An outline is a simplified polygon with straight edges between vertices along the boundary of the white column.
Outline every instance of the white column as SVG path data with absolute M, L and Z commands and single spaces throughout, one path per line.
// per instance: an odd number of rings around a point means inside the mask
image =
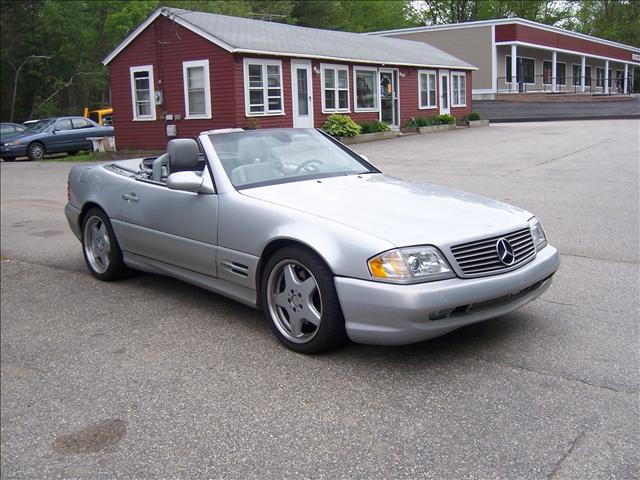
M 609 82 L 609 61 L 607 60 L 605 61 L 604 74 L 604 93 L 606 94 L 610 93 Z
M 511 46 L 511 75 L 512 83 L 513 87 L 516 92 L 518 91 L 517 82 L 517 45 L 513 44 Z
M 628 64 L 625 63 L 624 74 L 624 86 L 623 90 L 624 94 L 628 94 L 629 93 L 628 88 L 629 87 L 628 82 Z
M 581 92 L 585 92 L 586 88 L 585 89 L 586 71 L 586 57 L 582 55 L 581 60 L 581 80 L 580 84 L 581 88 Z
M 557 82 L 557 52 L 553 50 L 552 55 L 552 80 L 551 78 L 552 86 L 552 92 L 556 92 L 557 88 L 556 86 Z

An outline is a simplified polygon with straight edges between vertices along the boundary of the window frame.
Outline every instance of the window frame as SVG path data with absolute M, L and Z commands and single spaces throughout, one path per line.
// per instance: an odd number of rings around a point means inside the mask
M 286 116 L 285 107 L 282 59 L 278 59 L 243 58 L 244 88 L 245 110 L 245 117 Z M 263 104 L 264 108 L 263 112 L 251 112 L 250 107 L 250 90 L 259 90 L 256 88 L 250 88 L 249 79 L 249 65 L 261 65 L 262 79 Z M 280 110 L 269 110 L 268 99 L 268 91 L 267 66 L 278 66 L 279 70 L 280 86 Z
M 379 90 L 380 84 L 380 76 L 378 67 L 361 66 L 353 65 L 353 79 L 354 101 L 354 112 L 358 113 L 365 112 L 380 112 L 380 94 Z M 357 92 L 357 71 L 370 71 L 375 73 L 374 82 L 374 107 L 358 107 Z
M 466 77 L 466 72 L 455 71 L 451 71 L 449 75 L 450 75 L 451 89 L 451 95 L 450 108 L 456 108 L 465 107 L 467 106 L 466 101 L 467 98 L 466 91 L 467 82 Z M 464 103 L 455 102 L 455 96 L 456 86 L 458 82 L 455 79 L 460 77 L 464 78 L 464 89 L 461 93 L 463 94 L 464 98 Z M 459 90 L 458 101 L 460 98 L 460 92 Z
M 434 109 L 438 109 L 438 76 L 436 70 L 418 70 L 418 108 L 421 110 Z M 427 76 L 427 105 L 422 105 L 421 88 L 421 81 L 423 75 Z M 434 76 L 434 81 L 435 103 L 432 105 L 430 105 L 429 98 L 429 78 L 430 74 Z
M 556 61 L 556 86 L 567 86 L 567 62 L 562 62 Z M 553 60 L 542 59 L 543 71 L 543 75 L 542 79 L 543 85 L 553 85 Z M 551 82 L 545 82 L 544 71 L 544 67 L 545 63 L 551 63 Z M 564 76 L 560 77 L 558 74 L 558 65 L 564 65 Z M 559 83 L 558 78 L 563 78 L 563 83 Z
M 321 101 L 321 110 L 323 114 L 344 113 L 351 113 L 350 91 L 349 66 L 347 65 L 320 63 Z M 325 102 L 326 97 L 325 84 L 325 69 L 332 69 L 335 73 L 335 86 L 333 90 L 334 94 L 336 108 L 327 110 Z M 338 88 L 338 79 L 340 70 L 347 72 L 347 88 Z M 343 91 L 347 90 L 347 108 L 339 108 L 339 91 Z
M 516 67 L 518 59 L 529 60 L 533 60 L 533 72 L 532 76 L 533 78 L 533 82 L 523 82 L 523 84 L 530 85 L 536 85 L 536 66 L 537 62 L 535 58 L 531 57 L 526 57 L 517 55 L 516 58 Z M 511 55 L 505 55 L 505 83 L 513 83 L 513 72 L 511 76 L 507 75 L 507 68 L 511 68 Z M 516 83 L 518 76 L 516 71 Z
M 132 101 L 133 121 L 156 121 L 155 94 L 155 87 L 153 71 L 153 65 L 143 65 L 141 66 L 134 66 L 130 67 L 131 97 Z M 137 108 L 138 103 L 136 93 L 135 74 L 139 72 L 147 72 L 149 76 L 149 89 L 150 115 L 139 115 Z
M 182 63 L 183 67 L 183 85 L 185 108 L 185 120 L 196 119 L 212 119 L 211 88 L 209 70 L 209 59 L 204 59 L 200 60 L 185 61 Z M 188 71 L 189 69 L 196 67 L 203 67 L 203 72 L 205 113 L 196 113 L 192 114 L 189 109 Z

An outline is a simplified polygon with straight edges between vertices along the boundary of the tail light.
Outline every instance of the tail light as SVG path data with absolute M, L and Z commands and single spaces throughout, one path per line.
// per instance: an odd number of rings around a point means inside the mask
M 71 199 L 71 189 L 69 179 L 67 182 L 67 198 L 69 202 Z

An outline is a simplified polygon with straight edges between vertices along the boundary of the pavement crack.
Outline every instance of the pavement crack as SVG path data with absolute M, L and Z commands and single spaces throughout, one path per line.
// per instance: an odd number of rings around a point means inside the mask
M 571 442 L 568 449 L 566 451 L 558 461 L 552 470 L 546 478 L 551 479 L 555 477 L 558 471 L 562 464 L 572 453 L 578 443 L 586 433 L 586 430 L 582 430 Z
M 533 165 L 524 167 L 513 171 L 512 174 L 517 173 L 534 168 L 548 164 L 571 156 L 576 154 L 587 150 L 620 137 L 620 135 L 612 137 L 587 145 L 562 155 L 545 160 L 541 162 L 536 163 Z
M 625 395 L 636 395 L 637 391 L 634 390 L 630 391 L 590 382 L 589 381 L 553 372 L 541 371 L 525 366 L 499 362 L 500 361 L 490 360 L 478 357 L 470 357 L 470 358 L 492 365 L 535 374 L 553 378 L 557 380 L 562 380 L 582 384 L 580 385 Z
M 571 303 L 566 303 L 550 300 L 544 298 L 540 298 L 540 300 L 545 302 L 558 305 L 565 306 L 579 307 L 580 305 L 575 304 Z
M 561 257 L 562 256 L 580 258 L 592 260 L 603 261 L 615 263 L 621 263 L 634 265 L 638 265 L 638 261 L 623 260 L 607 258 L 597 257 L 586 255 L 575 254 L 560 252 Z

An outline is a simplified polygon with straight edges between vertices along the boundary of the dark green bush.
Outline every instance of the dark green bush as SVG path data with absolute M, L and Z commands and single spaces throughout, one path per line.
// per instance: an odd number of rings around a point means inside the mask
M 445 124 L 452 124 L 456 122 L 456 118 L 448 114 L 438 115 L 440 116 L 412 118 L 406 122 L 405 127 L 412 128 L 429 126 Z
M 334 137 L 352 137 L 358 135 L 361 131 L 361 126 L 354 122 L 349 116 L 337 114 L 331 114 L 323 125 L 322 130 Z
M 361 127 L 361 134 L 384 132 L 391 130 L 390 128 L 386 123 L 378 121 L 371 121 L 367 122 L 363 122 L 359 124 Z
M 470 121 L 480 120 L 481 118 L 480 114 L 476 112 L 472 112 L 467 116 L 467 120 Z
M 440 124 L 454 124 L 456 121 L 455 117 L 451 115 L 447 114 L 443 114 L 438 117 L 440 121 Z

